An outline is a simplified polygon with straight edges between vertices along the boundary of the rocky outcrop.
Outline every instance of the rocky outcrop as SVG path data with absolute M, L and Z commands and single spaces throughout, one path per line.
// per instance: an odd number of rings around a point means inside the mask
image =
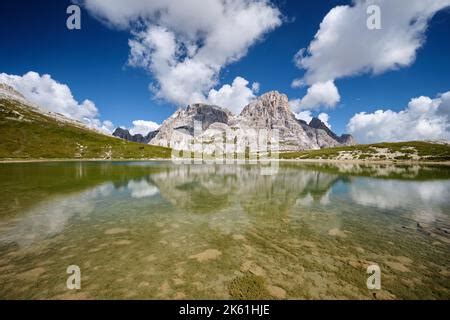
M 113 133 L 113 136 L 130 141 L 132 141 L 133 136 L 130 134 L 128 130 L 118 127 L 118 129 L 117 127 Z
M 321 120 L 317 118 L 313 118 L 310 122 L 309 125 L 311 128 L 324 130 L 325 132 L 336 140 L 338 139 L 338 136 L 327 127 Z
M 155 130 L 150 132 L 144 137 L 147 144 L 148 143 L 159 133 L 159 130 Z
M 338 136 L 327 127 L 321 120 L 317 118 L 313 118 L 310 122 L 309 125 L 310 127 L 318 130 L 322 130 L 327 133 L 328 137 L 329 136 L 342 145 L 352 145 L 356 144 L 356 140 L 352 136 L 348 134 L 344 134 L 340 136 Z
M 198 131 L 207 132 L 214 123 L 216 128 L 219 124 L 227 125 L 232 115 L 228 110 L 213 105 L 201 104 L 193 104 L 184 109 L 179 109 L 170 117 L 162 123 L 157 134 L 150 142 L 151 144 L 170 147 L 171 142 L 184 140 L 188 136 L 194 136 L 195 124 L 196 122 L 201 124 L 201 129 L 199 126 Z
M 272 130 L 278 130 L 279 134 L 279 138 L 280 150 L 284 151 L 289 150 L 296 150 L 317 149 L 328 146 L 333 146 L 339 143 L 325 133 L 317 130 L 309 126 L 304 122 L 297 120 L 290 109 L 287 96 L 276 91 L 272 91 L 265 94 L 245 107 L 239 116 L 240 126 L 252 128 Z
M 142 134 L 138 134 L 132 135 L 128 130 L 118 127 L 120 128 L 116 128 L 112 135 L 114 136 L 128 141 L 142 143 L 147 144 L 156 136 L 159 131 L 157 130 L 149 132 L 146 136 L 140 135 Z
M 310 124 L 296 118 L 290 109 L 287 96 L 276 91 L 272 91 L 263 95 L 245 107 L 239 115 L 234 115 L 230 112 L 217 106 L 202 104 L 191 105 L 184 109 L 179 109 L 160 126 L 159 132 L 150 142 L 150 144 L 172 147 L 175 142 L 179 148 L 187 147 L 187 143 L 193 139 L 208 144 L 218 137 L 222 137 L 225 132 L 231 132 L 238 138 L 243 138 L 247 133 L 246 129 L 265 129 L 269 134 L 277 130 L 279 137 L 279 150 L 284 151 L 291 151 L 315 149 L 354 144 L 354 139 L 350 135 L 336 136 L 320 119 L 313 119 Z M 198 133 L 194 133 L 194 121 L 200 121 L 202 126 Z

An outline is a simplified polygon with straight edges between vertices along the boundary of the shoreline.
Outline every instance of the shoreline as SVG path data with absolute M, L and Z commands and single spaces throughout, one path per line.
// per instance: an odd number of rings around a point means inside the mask
M 405 160 L 356 160 L 358 159 L 352 160 L 348 159 L 344 160 L 332 159 L 279 159 L 280 162 L 293 162 L 316 163 L 341 163 L 364 164 L 383 164 L 416 165 L 414 164 L 422 165 L 426 164 L 428 165 L 433 164 L 450 166 L 450 161 L 423 161 L 419 160 L 415 161 Z
M 308 163 L 349 164 L 381 164 L 386 165 L 390 164 L 399 165 L 441 165 L 450 166 L 450 161 L 411 161 L 399 160 L 395 161 L 391 160 L 353 160 L 345 159 L 347 160 L 327 159 L 278 159 L 274 161 L 283 162 Z M 84 159 L 63 158 L 59 159 L 0 159 L 0 164 L 7 163 L 33 163 L 56 162 L 137 162 L 142 161 L 146 162 L 173 161 L 172 159 L 164 158 L 131 159 L 108 159 L 90 158 Z M 249 164 L 256 163 L 254 162 L 249 162 Z M 212 163 L 203 163 L 207 165 Z
M 0 159 L 0 163 L 30 163 L 53 162 L 114 162 L 127 161 L 131 162 L 144 161 L 171 161 L 171 159 L 163 158 L 158 158 L 136 159 L 109 159 L 91 158 L 81 159 L 65 158 L 55 159 L 49 158 L 51 159 Z

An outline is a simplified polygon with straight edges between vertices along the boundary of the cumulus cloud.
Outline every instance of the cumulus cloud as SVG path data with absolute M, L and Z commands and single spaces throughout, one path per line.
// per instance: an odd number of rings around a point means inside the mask
M 236 77 L 233 82 L 231 86 L 227 84 L 223 86 L 218 90 L 213 89 L 209 92 L 208 99 L 207 99 L 209 103 L 220 106 L 225 107 L 236 114 L 241 112 L 243 108 L 251 102 L 255 98 L 255 94 L 259 89 L 259 84 L 255 83 L 254 82 L 251 88 L 248 87 L 249 82 L 245 79 L 240 77 Z
M 93 122 L 94 128 L 98 129 L 103 132 L 108 134 L 112 134 L 112 133 L 115 128 L 113 123 L 109 120 L 101 121 L 95 118 Z
M 301 99 L 295 99 L 291 101 L 291 107 L 294 112 L 298 112 L 305 109 L 317 109 L 321 107 L 326 107 L 330 108 L 335 106 L 340 100 L 340 96 L 338 90 L 335 85 L 333 81 L 328 81 L 326 82 L 318 82 L 309 87 L 305 96 Z
M 157 123 L 152 121 L 140 120 L 135 120 L 132 122 L 133 126 L 129 131 L 132 135 L 139 134 L 143 135 L 144 136 L 148 134 L 149 132 L 157 130 L 159 128 L 160 124 Z
M 312 116 L 312 112 L 309 110 L 305 110 L 307 111 L 302 111 L 294 114 L 297 119 L 302 120 L 309 124 L 313 117 Z
M 440 10 L 450 5 L 450 0 L 376 0 L 355 0 L 352 5 L 344 5 L 335 7 L 325 16 L 315 37 L 308 47 L 300 50 L 294 58 L 296 65 L 300 68 L 306 70 L 303 81 L 312 88 L 318 83 L 329 83 L 329 87 L 334 80 L 364 73 L 377 74 L 411 65 L 415 61 L 417 51 L 424 43 L 429 20 Z M 319 104 L 330 107 L 338 103 L 340 99 L 330 99 L 325 95 L 316 94 L 315 90 L 309 90 L 302 102 L 306 107 Z M 381 10 L 381 30 L 370 30 L 367 26 L 367 7 L 373 4 L 379 5 Z
M 73 95 L 70 89 L 66 84 L 62 84 L 53 79 L 50 75 L 46 74 L 41 75 L 38 73 L 30 71 L 22 76 L 15 75 L 11 75 L 4 73 L 0 73 L 0 83 L 5 83 L 19 92 L 28 100 L 36 105 L 42 110 L 61 114 L 71 119 L 79 121 L 87 125 L 92 128 L 100 130 L 106 133 L 110 133 L 113 128 L 112 122 L 108 120 L 102 122 L 99 118 L 99 111 L 93 102 L 87 99 L 80 103 L 74 99 Z
M 143 68 L 151 73 L 156 81 L 150 87 L 157 98 L 161 98 L 177 104 L 185 104 L 205 101 L 210 90 L 218 84 L 218 76 L 223 67 L 238 60 L 245 55 L 250 47 L 267 33 L 281 24 L 281 12 L 266 0 L 212 0 L 208 1 L 200 0 L 183 1 L 171 0 L 135 0 L 129 1 L 113 0 L 109 1 L 97 0 L 79 0 L 92 15 L 112 26 L 130 31 L 132 35 L 130 43 L 129 65 Z
M 305 86 L 305 83 L 303 79 L 301 78 L 297 78 L 292 81 L 291 86 L 293 88 L 301 88 Z
M 256 82 L 254 82 L 253 84 L 252 82 L 252 87 L 251 87 L 253 92 L 256 94 L 257 93 L 259 93 L 260 89 L 260 83 Z
M 348 131 L 355 136 L 358 141 L 365 143 L 387 141 L 401 141 L 416 140 L 439 139 L 450 139 L 450 90 L 434 99 L 424 96 L 412 99 L 404 110 L 397 112 L 390 110 L 378 110 L 373 113 L 369 113 L 363 112 L 355 114 L 350 120 L 347 126 Z

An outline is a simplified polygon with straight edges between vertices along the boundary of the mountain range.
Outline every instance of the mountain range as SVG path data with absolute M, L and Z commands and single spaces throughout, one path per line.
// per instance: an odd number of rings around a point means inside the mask
M 396 161 L 429 161 L 448 162 L 450 158 L 450 143 L 446 141 L 420 141 L 348 146 L 355 142 L 350 135 L 337 136 L 321 120 L 313 119 L 309 123 L 296 119 L 289 109 L 286 96 L 275 92 L 267 93 L 246 106 L 239 115 L 234 115 L 225 108 L 204 104 L 193 104 L 184 109 L 179 109 L 156 130 L 146 135 L 132 135 L 125 129 L 116 130 L 116 135 L 120 134 L 123 139 L 111 136 L 95 130 L 78 121 L 70 119 L 61 114 L 46 111 L 42 106 L 35 105 L 14 89 L 4 84 L 0 84 L 0 160 L 33 159 L 162 159 L 171 157 L 171 149 L 148 144 L 149 143 L 165 146 L 178 139 L 192 138 L 195 133 L 199 135 L 193 139 L 200 139 L 208 146 L 213 139 L 223 136 L 224 131 L 234 131 L 237 137 L 246 133 L 245 128 L 251 127 L 272 130 L 279 129 L 280 149 L 288 150 L 279 154 L 282 159 L 318 160 Z M 201 132 L 194 126 L 195 120 L 202 124 Z M 126 141 L 134 138 L 136 142 Z M 331 149 L 326 146 L 336 146 Z
M 199 103 L 190 105 L 185 108 L 181 108 L 162 123 L 158 130 L 150 132 L 145 136 L 139 135 L 131 135 L 127 129 L 117 128 L 113 134 L 114 136 L 131 141 L 167 147 L 172 147 L 173 141 L 177 142 L 178 148 L 183 148 L 182 141 L 201 141 L 205 144 L 209 144 L 225 132 L 231 132 L 234 138 L 245 138 L 248 133 L 248 129 L 265 129 L 269 134 L 278 129 L 279 151 L 295 151 L 354 145 L 356 143 L 352 136 L 345 134 L 339 137 L 334 133 L 318 118 L 313 118 L 310 123 L 297 119 L 290 109 L 287 95 L 272 91 L 264 94 L 243 108 L 242 112 L 236 115 L 225 108 L 213 105 Z M 201 131 L 195 134 L 194 122 L 201 122 Z
M 134 142 L 147 144 L 156 136 L 159 131 L 160 130 L 150 131 L 147 135 L 143 136 L 142 134 L 136 134 L 132 135 L 129 131 L 129 130 L 119 127 L 113 132 L 113 136 L 129 141 Z

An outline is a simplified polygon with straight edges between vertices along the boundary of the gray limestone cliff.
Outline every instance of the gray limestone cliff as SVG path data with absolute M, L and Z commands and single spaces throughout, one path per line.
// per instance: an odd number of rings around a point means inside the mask
M 246 106 L 239 115 L 234 115 L 227 110 L 216 106 L 204 104 L 193 104 L 184 109 L 179 109 L 160 126 L 159 131 L 149 144 L 172 147 L 176 144 L 178 148 L 186 147 L 191 138 L 208 144 L 218 137 L 222 137 L 225 132 L 230 132 L 239 139 L 248 133 L 247 129 L 265 129 L 269 134 L 278 130 L 279 142 L 279 150 L 284 151 L 292 151 L 314 149 L 356 144 L 354 139 L 349 135 L 336 136 L 321 120 L 314 118 L 310 124 L 295 118 L 289 107 L 288 97 L 273 90 L 263 95 Z M 202 126 L 198 133 L 194 133 L 196 120 L 200 122 Z

